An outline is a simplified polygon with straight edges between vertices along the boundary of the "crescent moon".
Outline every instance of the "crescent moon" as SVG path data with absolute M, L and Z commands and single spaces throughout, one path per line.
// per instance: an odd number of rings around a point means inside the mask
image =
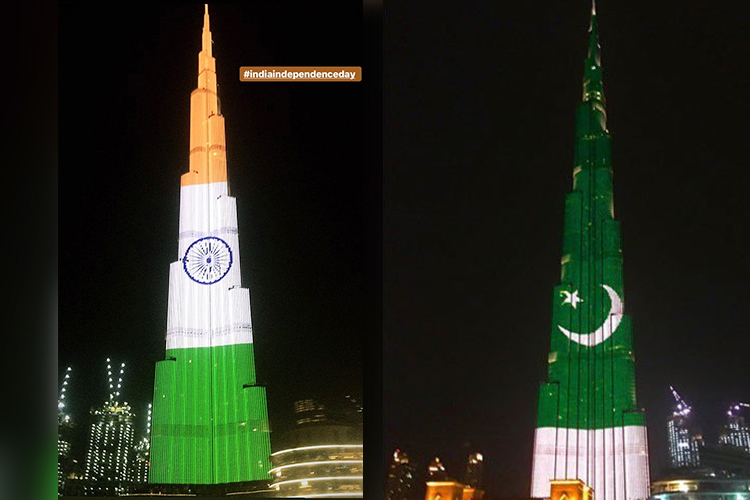
M 558 325 L 561 332 L 572 341 L 584 346 L 591 347 L 599 344 L 607 340 L 618 327 L 623 317 L 623 307 L 622 302 L 617 292 L 608 285 L 602 284 L 601 286 L 605 289 L 609 296 L 611 301 L 611 308 L 603 324 L 593 332 L 587 334 L 583 334 L 572 332 Z

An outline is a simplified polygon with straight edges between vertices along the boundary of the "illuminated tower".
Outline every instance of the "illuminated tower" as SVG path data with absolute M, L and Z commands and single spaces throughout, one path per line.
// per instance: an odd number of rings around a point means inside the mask
M 676 405 L 671 416 L 668 421 L 667 425 L 668 429 L 668 445 L 670 468 L 696 467 L 700 465 L 700 449 L 699 445 L 702 444 L 702 437 L 694 432 L 691 427 L 691 408 L 676 391 L 673 387 L 669 386 L 675 401 Z
M 610 149 L 611 137 L 607 129 L 596 12 L 592 5 L 587 58 L 584 67 L 582 101 L 578 104 L 576 116 L 573 190 L 565 198 L 564 225 L 560 283 L 552 291 L 551 347 L 548 357 L 548 379 L 540 388 L 533 457 L 531 497 L 550 497 L 550 480 L 582 480 L 594 489 L 596 500 L 627 500 L 646 499 L 649 495 L 649 475 L 645 417 L 636 402 L 634 357 L 630 317 L 624 312 L 623 261 L 620 240 L 620 228 L 614 214 L 612 169 Z
M 249 291 L 241 286 L 236 200 L 228 194 L 224 119 L 220 112 L 207 4 L 202 34 L 202 49 L 198 56 L 198 86 L 191 94 L 189 169 L 181 178 L 179 231 L 177 260 L 170 265 L 165 359 L 157 363 L 155 375 L 149 482 L 165 484 L 216 484 L 270 479 L 270 446 L 265 387 L 256 385 Z
M 125 365 L 121 364 L 118 381 L 116 388 L 112 376 L 112 366 L 108 357 L 107 361 L 109 398 L 102 406 L 90 409 L 94 419 L 90 429 L 89 448 L 86 457 L 84 475 L 87 496 L 109 496 L 118 495 L 126 491 L 132 480 L 130 464 L 134 436 L 133 423 L 134 414 L 127 402 L 120 403 L 119 399 Z

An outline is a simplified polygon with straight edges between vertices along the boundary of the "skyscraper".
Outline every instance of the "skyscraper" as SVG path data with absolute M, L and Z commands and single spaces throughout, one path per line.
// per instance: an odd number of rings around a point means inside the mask
M 670 386 L 675 402 L 675 406 L 667 424 L 668 430 L 668 447 L 670 468 L 696 467 L 700 465 L 700 446 L 702 443 L 702 437 L 694 432 L 691 420 L 691 408 L 676 391 L 673 387 Z
M 133 423 L 134 413 L 127 402 L 120 402 L 120 393 L 125 364 L 121 364 L 118 381 L 115 388 L 111 363 L 109 357 L 107 361 L 109 393 L 109 399 L 101 406 L 90 409 L 94 419 L 90 429 L 89 444 L 85 462 L 84 479 L 86 483 L 86 495 L 91 496 L 112 496 L 124 493 L 132 481 L 130 464 L 134 436 Z
M 205 5 L 202 48 L 198 56 L 198 86 L 191 94 L 189 169 L 181 178 L 179 230 L 177 260 L 170 265 L 165 359 L 157 363 L 155 375 L 149 482 L 168 484 L 216 484 L 270 479 L 270 442 L 265 388 L 256 384 L 249 290 L 241 287 L 240 260 L 236 201 L 228 192 L 224 119 L 220 112 L 208 9 Z
M 469 487 L 477 489 L 481 489 L 483 469 L 484 462 L 483 461 L 483 454 L 476 452 L 469 455 L 467 462 L 467 466 L 465 475 L 464 484 Z
M 614 213 L 611 155 L 611 136 L 607 128 L 596 11 L 592 5 L 587 56 L 584 65 L 582 101 L 578 105 L 576 114 L 573 189 L 565 198 L 564 230 L 560 283 L 554 287 L 552 298 L 551 346 L 548 358 L 548 379 L 540 388 L 533 458 L 531 496 L 541 498 L 550 496 L 550 479 L 580 479 L 592 487 L 598 500 L 627 500 L 644 499 L 649 496 L 649 479 L 645 416 L 637 406 L 635 388 L 635 365 L 630 318 L 624 311 L 623 268 L 619 223 Z
M 414 479 L 415 469 L 407 454 L 400 449 L 396 449 L 393 454 L 393 458 L 389 467 L 386 485 L 385 500 L 412 500 L 414 493 Z
M 727 411 L 727 418 L 726 423 L 719 437 L 719 443 L 723 445 L 732 447 L 750 454 L 750 428 L 746 423 L 741 410 L 750 408 L 750 405 L 746 403 L 733 403 Z

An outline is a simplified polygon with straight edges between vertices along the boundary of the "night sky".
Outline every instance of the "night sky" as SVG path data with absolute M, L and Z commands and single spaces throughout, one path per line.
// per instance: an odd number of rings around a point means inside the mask
M 572 188 L 574 110 L 580 100 L 590 3 L 539 1 L 438 4 L 390 3 L 386 5 L 384 66 L 386 71 L 384 353 L 385 466 L 395 446 L 411 454 L 421 474 L 437 453 L 451 476 L 462 478 L 469 452 L 483 452 L 487 493 L 499 497 L 528 496 L 539 381 L 545 379 L 549 344 L 552 287 L 559 281 L 564 197 Z M 750 264 L 747 256 L 750 215 L 747 120 L 750 109 L 750 52 L 746 3 L 618 2 L 597 2 L 609 130 L 613 137 L 615 215 L 622 225 L 626 311 L 633 319 L 638 403 L 647 411 L 652 477 L 658 478 L 666 459 L 666 419 L 671 405 L 670 384 L 691 404 L 709 442 L 715 442 L 728 402 L 750 399 L 750 338 L 746 318 L 750 296 Z
M 284 431 L 292 422 L 293 400 L 310 397 L 343 404 L 345 395 L 363 398 L 363 341 L 367 330 L 366 301 L 373 238 L 381 240 L 368 209 L 369 195 L 381 182 L 364 160 L 363 85 L 353 83 L 240 83 L 239 66 L 362 66 L 362 6 L 354 3 L 250 2 L 242 6 L 209 6 L 222 112 L 226 120 L 229 190 L 237 200 L 243 286 L 250 289 L 258 382 L 267 386 L 272 431 Z M 204 5 L 67 5 L 59 7 L 60 106 L 59 373 L 73 366 L 68 391 L 69 411 L 78 425 L 77 457 L 84 457 L 90 407 L 107 399 L 106 358 L 126 365 L 122 396 L 136 411 L 136 437 L 142 435 L 146 408 L 152 397 L 155 362 L 164 358 L 169 264 L 177 259 L 180 176 L 188 169 L 190 94 L 196 87 Z
M 210 7 L 222 113 L 226 119 L 229 185 L 238 205 L 243 286 L 250 288 L 259 382 L 267 385 L 272 429 L 288 428 L 295 398 L 363 396 L 363 383 L 378 389 L 382 330 L 383 429 L 379 423 L 380 391 L 368 389 L 367 439 L 384 440 L 379 466 L 384 468 L 395 446 L 411 454 L 421 474 L 436 453 L 452 476 L 462 478 L 467 454 L 478 450 L 485 455 L 485 485 L 492 497 L 528 495 L 538 388 L 546 376 L 552 288 L 559 280 L 564 197 L 572 188 L 574 110 L 580 98 L 590 4 L 543 1 L 530 3 L 390 2 L 385 6 L 382 172 L 377 125 L 362 120 L 378 106 L 365 100 L 366 83 L 239 83 L 239 65 L 361 65 L 368 80 L 359 3 L 255 2 Z M 672 384 L 692 406 L 709 442 L 715 441 L 728 402 L 750 399 L 750 335 L 744 318 L 750 303 L 750 197 L 746 118 L 750 113 L 750 51 L 747 3 L 601 2 L 597 5 L 609 131 L 613 137 L 615 215 L 622 225 L 626 311 L 633 320 L 638 400 L 647 414 L 652 476 L 658 478 L 666 462 L 666 426 Z M 89 408 L 106 399 L 106 357 L 127 364 L 124 395 L 141 416 L 152 394 L 154 363 L 164 355 L 169 264 L 177 259 L 179 176 L 188 169 L 189 93 L 195 88 L 203 6 L 61 5 L 59 11 L 59 373 L 71 365 L 70 410 L 85 438 Z

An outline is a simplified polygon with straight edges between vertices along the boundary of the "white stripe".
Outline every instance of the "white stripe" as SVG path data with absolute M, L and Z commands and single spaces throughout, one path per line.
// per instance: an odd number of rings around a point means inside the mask
M 253 342 L 249 291 L 241 286 L 241 279 L 236 206 L 235 198 L 227 196 L 227 182 L 206 183 L 181 187 L 178 260 L 170 265 L 170 272 L 166 348 L 171 349 L 247 344 Z M 232 264 L 226 275 L 220 280 L 210 285 L 195 282 L 185 272 L 182 260 L 186 251 L 194 241 L 207 236 L 219 237 L 228 244 L 232 252 Z
M 649 497 L 649 477 L 646 426 L 627 426 L 592 430 L 545 427 L 536 429 L 532 473 L 531 498 L 550 498 L 550 479 L 580 479 L 594 489 L 594 495 L 597 500 L 644 500 Z

